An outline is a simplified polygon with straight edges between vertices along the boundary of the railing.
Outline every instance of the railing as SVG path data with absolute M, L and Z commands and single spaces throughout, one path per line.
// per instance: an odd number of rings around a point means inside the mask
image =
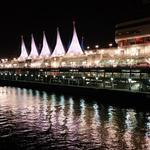
M 112 89 L 116 89 L 140 92 L 150 92 L 150 83 L 149 76 L 148 72 L 146 77 L 142 77 L 141 75 L 137 75 L 136 77 L 132 77 L 131 74 L 132 73 L 127 73 L 127 76 L 120 75 L 120 74 L 113 76 L 112 72 L 111 71 L 109 77 L 104 71 L 104 76 L 99 76 L 100 72 L 99 75 L 97 72 L 96 76 L 91 75 L 91 76 L 80 74 L 77 72 L 71 73 L 71 72 L 66 75 L 67 74 L 63 73 L 58 75 L 49 75 L 42 72 L 39 75 L 39 72 L 35 71 L 36 72 L 22 73 L 11 73 L 7 71 L 0 74 L 0 80 L 16 81 L 40 83 L 51 84 L 55 84 L 59 85 L 87 87 L 99 88 Z

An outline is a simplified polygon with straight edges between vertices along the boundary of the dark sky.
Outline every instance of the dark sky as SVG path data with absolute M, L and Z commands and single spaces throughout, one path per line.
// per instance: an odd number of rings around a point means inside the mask
M 104 47 L 110 42 L 114 42 L 115 25 L 120 22 L 145 16 L 147 17 L 150 16 L 150 0 L 122 0 L 118 1 L 114 0 L 104 0 L 84 2 L 80 1 L 81 2 L 75 1 L 65 2 L 57 1 L 57 0 L 52 3 L 52 1 L 47 2 L 43 0 L 40 2 L 34 2 L 20 1 L 20 3 L 9 2 L 5 4 L 4 3 L 0 5 L 0 58 L 7 57 L 15 57 L 19 56 L 20 52 L 20 35 L 24 35 L 25 40 L 27 48 L 28 48 L 30 52 L 30 34 L 33 33 L 38 47 L 41 42 L 42 38 L 42 31 L 45 30 L 47 38 L 49 45 L 53 48 L 55 44 L 56 32 L 57 25 L 60 29 L 61 36 L 65 47 L 67 47 L 70 40 L 72 36 L 72 21 L 75 21 L 79 39 L 81 42 L 81 37 L 84 36 L 84 46 L 90 45 L 92 48 L 92 45 L 98 44 Z

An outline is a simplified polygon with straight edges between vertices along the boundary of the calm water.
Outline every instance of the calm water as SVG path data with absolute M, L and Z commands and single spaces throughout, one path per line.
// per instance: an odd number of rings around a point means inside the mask
M 30 150 L 35 149 L 43 150 L 47 149 L 72 150 L 86 150 L 90 149 L 115 150 L 136 149 L 141 150 L 150 150 L 150 112 L 140 112 L 133 109 L 126 109 L 117 107 L 109 106 L 105 106 L 100 104 L 100 100 L 90 99 L 76 98 L 68 96 L 61 95 L 49 94 L 45 92 L 41 92 L 28 89 L 24 89 L 8 87 L 0 87 L 0 150 L 7 149 L 17 149 L 21 150 L 26 149 Z

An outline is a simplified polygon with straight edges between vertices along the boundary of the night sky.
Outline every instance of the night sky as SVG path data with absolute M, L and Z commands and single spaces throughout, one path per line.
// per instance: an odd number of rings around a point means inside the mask
M 0 5 L 0 58 L 9 58 L 18 57 L 20 53 L 20 36 L 24 35 L 25 42 L 29 53 L 30 51 L 30 36 L 32 32 L 34 35 L 36 44 L 40 48 L 42 41 L 42 31 L 44 30 L 46 33 L 47 39 L 50 46 L 53 49 L 55 45 L 56 33 L 56 28 L 59 27 L 63 43 L 66 49 L 72 37 L 72 22 L 75 21 L 76 23 L 76 28 L 80 42 L 83 36 L 84 41 L 83 42 L 85 48 L 88 44 L 91 47 L 98 43 L 102 47 L 106 47 L 110 41 L 114 43 L 114 39 L 115 25 L 120 22 L 138 18 L 146 17 L 150 16 L 150 0 L 122 0 L 118 1 L 112 0 L 99 0 L 98 2 L 94 1 L 87 2 L 87 1 L 81 3 L 76 1 L 65 2 L 54 1 L 54 3 L 51 3 L 52 1 L 47 2 L 43 0 L 40 2 L 32 2 L 20 1 L 20 3 L 9 2 L 5 4 L 4 3 Z

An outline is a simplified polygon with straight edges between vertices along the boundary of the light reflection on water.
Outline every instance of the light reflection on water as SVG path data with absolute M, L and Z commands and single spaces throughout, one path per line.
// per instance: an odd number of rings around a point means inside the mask
M 70 149 L 74 150 L 91 149 L 113 149 L 111 150 L 137 149 L 150 150 L 150 112 L 138 112 L 133 109 L 126 109 L 117 107 L 109 106 L 104 106 L 97 102 L 100 100 L 78 98 L 61 95 L 49 94 L 45 92 L 36 91 L 36 90 L 7 87 L 0 87 L 0 145 L 1 145 L 0 149 L 8 149 L 8 146 L 12 148 L 19 149 Z

